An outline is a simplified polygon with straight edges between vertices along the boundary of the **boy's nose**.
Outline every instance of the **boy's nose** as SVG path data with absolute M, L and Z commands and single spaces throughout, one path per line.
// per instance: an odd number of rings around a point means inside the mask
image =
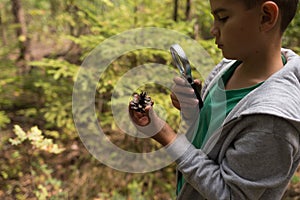
M 215 27 L 217 26 L 212 26 L 210 30 L 210 32 L 214 37 L 218 37 L 220 35 L 219 30 Z

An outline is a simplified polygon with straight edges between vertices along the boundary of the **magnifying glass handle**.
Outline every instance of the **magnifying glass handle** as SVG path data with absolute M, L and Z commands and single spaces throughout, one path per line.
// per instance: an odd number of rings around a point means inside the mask
M 192 87 L 197 98 L 199 102 L 198 104 L 200 111 L 203 106 L 203 102 L 202 99 L 200 95 L 200 90 L 198 85 L 194 82 L 193 82 L 189 84 L 192 86 L 190 87 Z

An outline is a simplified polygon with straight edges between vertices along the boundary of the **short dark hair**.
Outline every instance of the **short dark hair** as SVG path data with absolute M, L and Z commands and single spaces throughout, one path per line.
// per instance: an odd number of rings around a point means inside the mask
M 275 3 L 276 3 L 280 10 L 281 20 L 281 33 L 283 33 L 286 29 L 294 17 L 296 13 L 299 0 L 270 0 L 272 1 Z M 243 0 L 246 5 L 247 8 L 250 9 L 265 2 L 266 0 Z

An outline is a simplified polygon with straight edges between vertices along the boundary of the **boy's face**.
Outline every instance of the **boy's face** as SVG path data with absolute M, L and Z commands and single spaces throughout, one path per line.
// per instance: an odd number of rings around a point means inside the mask
M 216 43 L 222 51 L 225 58 L 232 59 L 243 60 L 254 54 L 259 52 L 260 48 L 261 43 L 259 35 L 260 35 L 260 8 L 255 7 L 251 9 L 246 9 L 246 7 L 241 1 L 233 0 L 210 0 L 211 8 L 212 13 L 214 17 L 214 23 L 211 30 L 216 39 Z

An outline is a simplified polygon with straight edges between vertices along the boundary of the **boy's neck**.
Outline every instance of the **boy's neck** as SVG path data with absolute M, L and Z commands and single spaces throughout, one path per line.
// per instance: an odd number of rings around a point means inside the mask
M 256 84 L 264 81 L 283 67 L 281 56 L 281 47 L 275 49 L 273 45 L 273 49 L 269 49 L 269 51 L 256 52 L 255 55 L 243 60 L 241 64 L 235 71 L 233 75 L 230 79 L 226 85 L 226 89 L 238 89 L 252 86 Z
M 283 65 L 281 57 L 281 52 L 279 48 L 277 51 L 267 52 L 258 52 L 257 55 L 252 57 L 253 58 L 245 59 L 239 68 L 240 73 L 244 74 L 250 78 L 250 77 L 263 79 L 264 80 L 279 70 L 283 67 Z

